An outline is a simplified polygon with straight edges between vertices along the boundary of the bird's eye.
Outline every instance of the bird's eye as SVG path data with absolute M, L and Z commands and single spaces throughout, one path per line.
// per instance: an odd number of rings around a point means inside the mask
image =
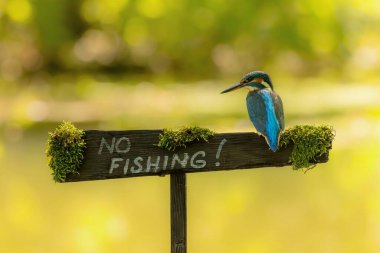
M 247 80 L 249 79 L 244 79 L 246 78 L 243 79 L 239 82 L 244 83 L 250 82 Z

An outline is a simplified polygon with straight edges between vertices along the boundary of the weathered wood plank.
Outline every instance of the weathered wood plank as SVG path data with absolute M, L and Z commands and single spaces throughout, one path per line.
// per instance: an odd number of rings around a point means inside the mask
M 186 173 L 212 171 L 242 169 L 266 167 L 276 167 L 290 165 L 289 158 L 293 147 L 289 146 L 276 152 L 270 151 L 264 139 L 255 133 L 228 133 L 216 134 L 207 142 L 194 143 L 185 148 L 179 149 L 173 152 L 166 151 L 156 146 L 161 130 L 104 131 L 88 130 L 85 135 L 86 149 L 83 163 L 79 171 L 80 175 L 69 174 L 66 179 L 67 182 L 105 179 L 144 176 L 163 175 L 178 172 Z M 328 154 L 315 159 L 316 163 L 328 162 Z
M 187 219 L 186 196 L 186 173 L 175 173 L 170 175 L 170 183 L 171 215 L 171 253 L 186 253 L 187 249 Z

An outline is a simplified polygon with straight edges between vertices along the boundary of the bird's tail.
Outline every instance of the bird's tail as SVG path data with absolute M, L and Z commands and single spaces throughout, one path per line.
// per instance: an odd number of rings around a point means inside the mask
M 273 136 L 273 137 L 271 136 L 265 137 L 267 143 L 271 151 L 276 152 L 278 150 L 279 146 L 279 134 L 276 135 L 278 136 Z

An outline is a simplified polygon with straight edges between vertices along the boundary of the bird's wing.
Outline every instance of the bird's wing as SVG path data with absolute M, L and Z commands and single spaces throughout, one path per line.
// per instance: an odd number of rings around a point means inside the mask
M 247 108 L 250 119 L 258 132 L 265 136 L 266 136 L 267 132 L 266 128 L 267 114 L 264 100 L 263 99 L 260 94 L 256 91 L 252 91 L 248 93 L 246 100 Z
M 282 101 L 280 97 L 276 92 L 272 91 L 271 94 L 274 104 L 276 117 L 279 123 L 281 131 L 282 130 L 286 129 L 285 128 L 284 116 L 283 105 Z

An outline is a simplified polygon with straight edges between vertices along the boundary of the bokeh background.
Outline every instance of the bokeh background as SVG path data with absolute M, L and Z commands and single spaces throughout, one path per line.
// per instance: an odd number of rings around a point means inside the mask
M 317 0 L 293 1 L 153 0 L 0 0 L 0 252 L 131 252 L 170 252 L 169 178 L 150 177 L 62 184 L 54 183 L 47 165 L 45 150 L 47 135 L 63 120 L 70 120 L 83 129 L 142 129 L 175 128 L 194 124 L 220 132 L 253 131 L 245 110 L 245 91 L 222 95 L 218 93 L 237 81 L 247 72 L 260 69 L 270 73 L 277 91 L 283 99 L 288 127 L 298 124 L 326 124 L 334 126 L 336 134 L 330 161 L 305 174 L 282 168 L 188 174 L 188 252 L 266 252 L 270 253 L 283 252 L 380 252 L 380 0 Z

